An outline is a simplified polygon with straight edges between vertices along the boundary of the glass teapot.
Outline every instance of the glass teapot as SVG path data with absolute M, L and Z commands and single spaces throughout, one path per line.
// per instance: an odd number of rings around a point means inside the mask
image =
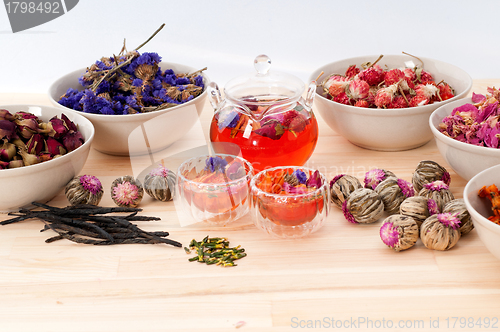
M 272 167 L 289 165 L 302 166 L 309 158 L 313 152 L 318 138 L 318 125 L 312 109 L 316 87 L 316 81 L 310 83 L 305 99 L 302 96 L 304 89 L 304 84 L 299 78 L 288 74 L 270 71 L 271 61 L 267 55 L 258 55 L 253 62 L 257 72 L 232 79 L 224 87 L 225 99 L 222 98 L 219 88 L 214 82 L 210 83 L 208 88 L 209 98 L 215 112 L 210 128 L 210 142 L 226 144 L 213 144 L 216 153 L 231 153 L 231 143 L 237 145 L 243 158 L 249 161 L 257 171 Z

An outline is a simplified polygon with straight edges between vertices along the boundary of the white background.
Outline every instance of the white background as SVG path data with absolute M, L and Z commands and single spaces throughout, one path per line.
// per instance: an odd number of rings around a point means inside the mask
M 267 54 L 272 60 L 274 70 L 285 71 L 296 75 L 305 81 L 316 68 L 333 61 L 355 56 L 374 54 L 399 54 L 403 51 L 416 55 L 445 61 L 462 68 L 475 79 L 498 78 L 500 87 L 500 1 L 496 0 L 424 0 L 414 1 L 392 0 L 384 1 L 366 0 L 346 1 L 308 0 L 297 1 L 259 0 L 176 0 L 80 0 L 75 8 L 55 20 L 22 32 L 12 33 L 5 7 L 0 8 L 0 92 L 46 93 L 51 82 L 65 73 L 90 65 L 102 56 L 110 56 L 119 52 L 125 37 L 129 50 L 135 48 L 149 37 L 164 22 L 167 26 L 140 52 L 157 52 L 165 61 L 181 63 L 197 68 L 208 67 L 207 75 L 222 87 L 232 77 L 253 71 L 253 58 L 259 54 Z

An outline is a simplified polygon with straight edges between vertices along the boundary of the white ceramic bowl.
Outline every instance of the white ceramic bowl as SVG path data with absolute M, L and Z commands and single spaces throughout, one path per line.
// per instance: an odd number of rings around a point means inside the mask
M 500 164 L 489 168 L 472 177 L 465 187 L 463 194 L 465 205 L 471 216 L 474 226 L 477 231 L 480 238 L 484 244 L 493 255 L 500 259 L 500 226 L 486 219 L 493 214 L 490 201 L 486 198 L 482 198 L 478 196 L 478 191 L 484 186 L 488 186 L 495 183 L 500 189 Z
M 59 104 L 58 100 L 70 88 L 82 90 L 78 80 L 85 72 L 87 68 L 82 68 L 65 75 L 58 79 L 50 86 L 48 94 L 51 101 L 55 106 L 70 112 L 81 114 L 91 121 L 95 128 L 95 138 L 92 145 L 94 149 L 107 154 L 118 155 L 126 155 L 143 154 L 163 150 L 186 134 L 199 118 L 204 106 L 207 93 L 206 87 L 202 94 L 190 101 L 175 107 L 153 112 L 128 115 L 112 115 L 92 114 L 73 110 Z M 176 63 L 160 62 L 162 70 L 171 69 L 176 73 L 192 73 L 198 69 Z M 208 77 L 203 73 L 205 88 L 209 82 Z
M 435 110 L 431 115 L 429 121 L 430 127 L 435 138 L 438 149 L 446 161 L 457 174 L 467 181 L 480 172 L 495 165 L 500 164 L 500 149 L 477 146 L 455 140 L 443 134 L 437 129 L 439 124 L 447 116 L 451 115 L 454 108 L 471 102 L 471 97 L 466 99 L 458 100 L 444 105 Z
M 78 128 L 85 140 L 84 144 L 75 150 L 55 159 L 28 166 L 17 168 L 0 170 L 0 181 L 2 190 L 0 192 L 0 212 L 5 212 L 16 211 L 23 207 L 30 207 L 33 201 L 44 203 L 50 200 L 60 192 L 72 178 L 79 174 L 83 167 L 87 159 L 94 136 L 94 128 L 91 122 L 84 117 L 74 112 L 65 112 L 58 108 L 47 106 L 25 105 L 1 105 L 0 109 L 6 109 L 13 114 L 19 111 L 24 111 L 29 112 L 37 116 L 44 121 L 49 121 L 54 115 L 59 117 L 63 113 L 78 126 Z
M 363 108 L 346 105 L 335 102 L 324 97 L 322 87 L 318 87 L 315 100 L 315 107 L 323 119 L 332 129 L 355 145 L 369 149 L 387 151 L 395 151 L 411 149 L 421 146 L 432 139 L 432 134 L 428 125 L 429 116 L 434 110 L 445 103 L 466 97 L 472 86 L 472 79 L 465 71 L 453 65 L 433 59 L 421 58 L 424 63 L 424 70 L 432 74 L 436 82 L 444 80 L 456 91 L 456 96 L 448 100 L 418 107 L 399 109 L 383 109 Z M 325 77 L 333 73 L 343 75 L 349 66 L 354 64 L 359 67 L 361 63 L 377 60 L 378 56 L 362 56 L 338 61 L 322 66 L 311 74 L 309 81 L 315 80 L 323 70 Z M 418 60 L 405 55 L 385 55 L 377 64 L 383 68 L 387 67 L 391 69 L 404 67 L 404 62 L 411 60 L 416 64 L 420 64 Z

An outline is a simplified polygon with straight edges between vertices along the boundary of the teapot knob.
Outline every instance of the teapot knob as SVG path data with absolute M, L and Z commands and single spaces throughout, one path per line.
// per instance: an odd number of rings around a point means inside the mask
M 271 66 L 271 59 L 266 55 L 260 55 L 255 58 L 254 62 L 254 66 L 256 70 L 259 75 L 266 75 L 268 72 Z
M 219 109 L 223 101 L 220 90 L 219 91 L 218 85 L 214 82 L 210 82 L 207 88 L 208 92 L 208 96 L 211 104 L 212 106 L 215 110 Z

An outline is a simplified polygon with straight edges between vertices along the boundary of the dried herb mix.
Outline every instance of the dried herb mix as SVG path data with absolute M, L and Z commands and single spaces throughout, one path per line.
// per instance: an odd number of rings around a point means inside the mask
M 213 264 L 223 266 L 223 267 L 236 266 L 237 265 L 233 262 L 246 256 L 245 249 L 238 246 L 233 248 L 229 247 L 229 241 L 225 238 L 210 238 L 207 235 L 203 240 L 199 242 L 194 239 L 190 242 L 189 248 L 184 248 L 187 254 L 191 253 L 191 251 L 195 251 L 197 255 L 189 259 L 190 263 L 195 261 L 209 265 Z

